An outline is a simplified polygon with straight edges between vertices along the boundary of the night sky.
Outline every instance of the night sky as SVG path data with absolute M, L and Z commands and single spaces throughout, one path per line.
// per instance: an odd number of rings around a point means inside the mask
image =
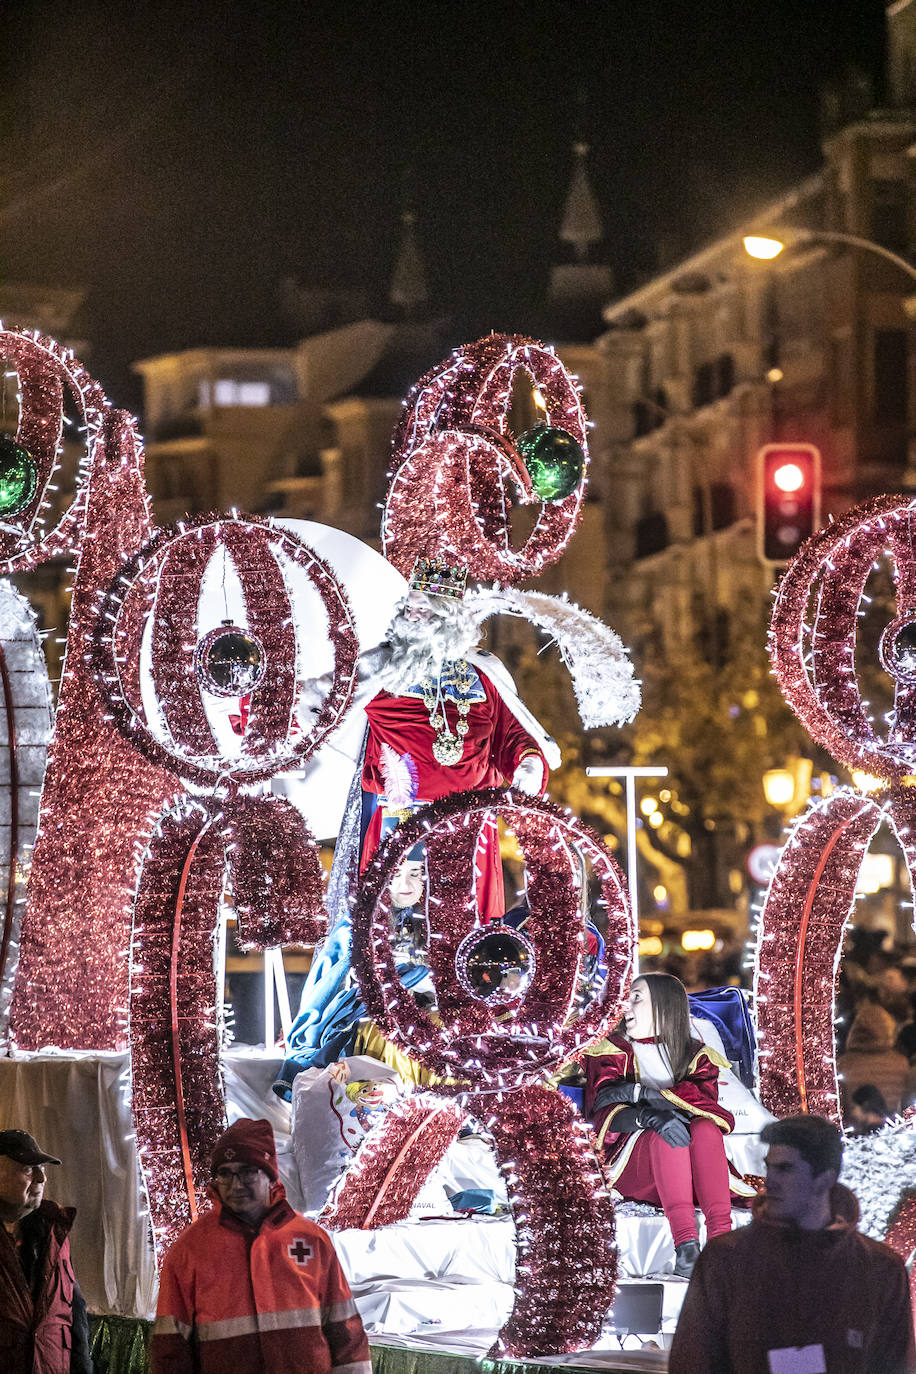
M 590 168 L 608 231 L 599 257 L 612 264 L 622 290 L 655 267 L 659 241 L 688 253 L 818 166 L 818 87 L 854 63 L 872 77 L 882 98 L 884 5 L 878 0 L 752 4 L 593 0 L 529 4 L 286 0 L 162 5 L 7 0 L 3 8 L 4 71 L 0 74 L 0 269 L 7 278 L 89 288 L 83 329 L 92 343 L 91 368 L 116 403 L 137 406 L 140 395 L 129 362 L 159 351 L 205 344 L 280 344 L 293 340 L 280 306 L 278 282 L 291 274 L 304 283 L 364 291 L 372 309 L 382 310 L 397 249 L 404 188 L 411 185 L 435 310 L 454 316 L 460 336 L 524 326 L 545 291 L 577 136 L 591 143 Z

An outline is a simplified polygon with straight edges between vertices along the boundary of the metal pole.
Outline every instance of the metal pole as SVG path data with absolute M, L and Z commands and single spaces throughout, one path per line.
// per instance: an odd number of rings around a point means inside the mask
M 668 776 L 668 767 L 599 766 L 586 768 L 586 777 L 616 777 L 625 779 L 626 787 L 627 847 L 627 874 L 629 898 L 635 927 L 638 935 L 639 925 L 637 872 L 637 852 L 636 831 L 637 827 L 635 777 L 658 778 Z M 638 972 L 638 944 L 634 954 L 634 977 Z
M 790 244 L 799 243 L 815 243 L 819 241 L 835 242 L 862 249 L 882 257 L 916 280 L 916 267 L 900 255 L 895 253 L 876 242 L 860 236 L 839 231 L 794 229 L 787 232 L 786 242 Z

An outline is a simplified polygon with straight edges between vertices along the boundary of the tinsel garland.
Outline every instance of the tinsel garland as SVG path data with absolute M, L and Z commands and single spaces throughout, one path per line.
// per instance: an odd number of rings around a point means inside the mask
M 508 426 L 514 379 L 522 371 L 537 385 L 547 423 L 572 435 L 587 456 L 587 422 L 576 383 L 552 350 L 526 337 L 493 334 L 458 350 L 416 384 L 406 402 L 393 438 L 393 459 L 382 524 L 383 552 L 407 576 L 417 556 L 437 554 L 467 565 L 473 578 L 497 578 L 510 584 L 534 575 L 559 558 L 577 524 L 586 483 L 584 475 L 576 490 L 562 500 L 541 503 L 536 525 L 521 550 L 512 546 L 511 509 L 513 503 L 529 503 L 535 499 Z
M 904 1203 L 916 1187 L 916 1126 L 912 1109 L 903 1116 L 890 1121 L 879 1130 L 868 1135 L 847 1137 L 843 1154 L 842 1181 L 855 1193 L 860 1209 L 859 1229 L 878 1240 L 890 1240 L 889 1233 L 902 1214 Z M 907 1260 L 916 1245 L 916 1232 L 911 1232 L 907 1247 L 900 1251 Z
M 787 702 L 813 737 L 850 768 L 860 768 L 877 776 L 899 779 L 916 769 L 916 738 L 913 734 L 914 696 L 912 682 L 897 680 L 895 711 L 885 738 L 876 732 L 858 687 L 855 670 L 856 628 L 868 577 L 876 560 L 885 552 L 892 558 L 903 617 L 911 622 L 915 618 L 913 529 L 916 501 L 900 496 L 882 496 L 854 508 L 807 542 L 787 570 L 777 592 L 770 628 L 770 650 L 774 671 Z
M 240 947 L 259 950 L 291 944 L 316 944 L 325 934 L 326 921 L 323 903 L 323 872 L 316 844 L 296 807 L 278 797 L 232 795 L 223 802 L 220 826 L 228 854 L 229 878 L 233 893 Z
M 282 570 L 262 527 L 233 522 L 224 526 L 224 539 L 246 596 L 250 630 L 263 646 L 265 661 L 264 675 L 251 695 L 245 739 L 245 750 L 252 756 L 269 755 L 291 739 L 297 693 L 297 631 L 294 602 L 287 590 Z M 359 650 L 354 619 L 344 590 L 331 570 L 300 542 L 277 546 L 299 563 L 307 562 L 310 581 L 319 593 L 328 621 L 329 633 L 334 646 L 334 667 L 329 697 L 335 702 L 334 715 L 328 705 L 323 723 L 315 726 L 327 735 L 347 710 L 355 681 L 355 662 Z M 306 746 L 299 758 L 307 758 L 324 735 L 313 738 L 314 731 L 305 732 Z
M 146 543 L 150 530 L 150 511 L 142 473 L 143 455 L 132 417 L 125 412 L 106 410 L 93 457 L 54 733 L 47 764 L 21 940 L 20 966 L 11 1011 L 11 1038 L 20 1049 L 36 1050 L 48 1045 L 79 1049 L 112 1050 L 126 1047 L 129 936 L 132 900 L 140 865 L 143 841 L 166 799 L 175 794 L 174 772 L 144 760 L 117 730 L 93 662 L 93 643 L 99 612 L 99 589 L 107 587 L 127 554 Z
M 477 908 L 475 856 L 482 825 L 488 818 L 486 812 L 462 813 L 456 816 L 452 826 L 426 846 L 427 906 L 430 936 L 427 955 L 431 979 L 436 992 L 437 1013 L 445 1023 L 455 1028 L 460 1025 L 462 1036 L 485 1035 L 493 1022 L 492 1010 L 478 999 L 470 998 L 457 973 L 458 949 L 470 933 L 481 926 Z
M 467 1091 L 470 1086 L 499 1092 L 550 1073 L 602 1035 L 608 1023 L 619 1015 L 631 972 L 635 933 L 621 873 L 600 838 L 566 811 L 549 802 L 494 790 L 453 795 L 423 809 L 397 828 L 372 861 L 364 877 L 353 914 L 353 963 L 368 1008 L 385 1033 L 441 1078 L 460 1077 L 463 1083 L 442 1091 Z M 467 861 L 481 816 L 499 816 L 511 830 L 517 827 L 526 858 L 531 911 L 525 930 L 539 954 L 535 980 L 507 1018 L 504 1007 L 492 1008 L 463 988 L 453 962 L 459 943 L 479 921 Z M 391 931 L 388 883 L 407 852 L 421 840 L 427 846 L 430 964 L 439 1006 L 439 1022 L 418 1005 L 398 979 Z M 578 891 L 569 850 L 574 847 L 589 862 L 599 879 L 608 917 L 607 957 L 608 977 L 603 989 L 580 1017 L 571 1019 L 578 967 L 586 946 L 582 913 L 575 919 Z
M 109 404 L 100 386 L 93 380 L 68 349 L 36 331 L 0 327 L 0 353 L 6 367 L 16 372 L 19 386 L 19 419 L 15 438 L 36 463 L 36 486 L 29 504 L 0 526 L 0 573 L 22 572 L 47 559 L 71 554 L 80 535 L 89 475 L 98 459 L 97 449 L 102 421 Z M 45 517 L 53 505 L 48 494 L 59 465 L 65 418 L 65 400 L 67 396 L 74 403 L 80 421 L 78 431 L 66 437 L 82 448 L 73 499 L 54 527 L 48 530 Z
M 292 534 L 268 520 L 207 517 L 162 532 L 129 560 L 109 584 L 99 615 L 95 645 L 97 669 L 107 688 L 114 717 L 125 736 L 151 760 L 167 764 L 193 785 L 210 788 L 218 777 L 256 782 L 300 764 L 326 740 L 347 710 L 355 684 L 358 646 L 353 615 L 346 596 L 328 565 Z M 195 663 L 197 640 L 196 619 L 201 580 L 216 547 L 225 546 L 234 558 L 253 632 L 264 646 L 267 659 L 265 675 L 253 693 L 242 751 L 231 759 L 217 750 L 204 713 Z M 306 732 L 295 719 L 297 644 L 295 613 L 278 563 L 284 558 L 306 572 L 324 607 L 335 660 L 330 689 L 313 724 Z M 169 736 L 162 739 L 145 715 L 140 684 L 140 637 L 149 616 L 154 622 L 152 669 Z
M 613 1202 L 603 1180 L 590 1128 L 563 1095 L 535 1084 L 498 1097 L 469 1095 L 462 1103 L 488 1137 L 506 1183 L 516 1230 L 515 1304 L 490 1353 L 493 1358 L 564 1354 L 588 1348 L 597 1340 L 614 1296 L 617 1272 Z M 465 1111 L 431 1093 L 419 1093 L 395 1105 L 363 1141 L 319 1220 L 329 1229 L 374 1228 L 404 1220 L 433 1169 L 441 1161 L 465 1120 Z
M 34 611 L 9 582 L 0 581 L 0 686 L 3 704 L 0 740 L 0 890 L 0 1044 L 7 1039 L 11 998 L 19 959 L 21 918 L 25 902 L 31 854 L 37 828 L 39 791 L 44 775 L 53 722 L 53 707 L 50 684 Z
M 442 1159 L 464 1123 L 466 1114 L 462 1109 L 429 1093 L 415 1093 L 394 1104 L 363 1140 L 318 1220 L 329 1230 L 374 1229 L 406 1220 L 413 1204 L 433 1170 Z
M 599 838 L 555 805 L 494 790 L 448 797 L 417 813 L 390 836 L 368 869 L 353 915 L 353 962 L 367 1007 L 385 1031 L 423 1065 L 444 1078 L 417 1108 L 415 1135 L 408 1114 L 374 1130 L 349 1168 L 326 1219 L 335 1226 L 379 1224 L 378 1216 L 404 1217 L 419 1189 L 415 1168 L 425 1177 L 442 1154 L 448 1130 L 433 1133 L 435 1098 L 455 1100 L 486 1128 L 507 1182 L 517 1235 L 516 1303 L 491 1355 L 562 1354 L 594 1344 L 613 1298 L 616 1275 L 612 1204 L 601 1175 L 590 1128 L 563 1096 L 540 1085 L 543 1077 L 599 1037 L 619 1011 L 629 980 L 635 936 L 620 874 Z M 524 929 L 537 954 L 533 978 L 513 1004 L 476 997 L 462 979 L 455 959 L 470 930 L 482 927 L 474 899 L 472 854 L 482 815 L 498 816 L 515 834 L 524 854 L 530 914 Z M 427 853 L 430 968 L 438 1004 L 438 1020 L 421 1009 L 399 981 L 393 957 L 388 882 L 404 856 L 422 838 Z M 585 937 L 573 867 L 573 849 L 601 879 L 602 899 L 608 908 L 607 983 L 580 1019 L 570 1018 Z M 424 1126 L 431 1132 L 426 1149 L 422 1145 Z
M 162 558 L 155 560 L 155 594 L 149 606 L 148 616 L 152 627 L 150 669 L 156 701 L 161 711 L 169 740 L 168 752 L 179 761 L 218 757 L 219 750 L 208 720 L 195 668 L 200 590 L 206 568 L 222 542 L 220 527 L 215 524 L 199 528 L 193 538 L 179 536 L 166 542 Z M 137 601 L 132 604 L 128 593 L 124 619 L 132 628 L 131 642 L 136 644 L 138 637 L 132 617 L 137 617 Z M 103 643 L 108 643 L 110 609 L 106 601 L 98 623 Z M 139 693 L 133 698 L 143 710 Z
M 550 635 L 570 673 L 582 723 L 587 728 L 625 724 L 634 718 L 641 704 L 640 686 L 620 637 L 602 622 L 565 598 L 511 588 L 474 592 L 465 599 L 469 609 L 478 612 L 482 620 L 490 615 L 504 613 L 522 617 Z
M 869 842 L 887 813 L 878 801 L 847 787 L 816 803 L 794 825 L 770 881 L 760 917 L 755 968 L 754 1001 L 758 1032 L 761 1100 L 777 1117 L 805 1111 L 839 1119 L 834 1046 L 834 993 L 845 928 L 853 907 L 859 871 Z
M 219 1063 L 219 1008 L 221 993 L 216 984 L 214 942 L 221 907 L 225 853 L 218 805 L 184 799 L 164 811 L 147 845 L 134 904 L 130 997 L 130 1029 L 133 1106 L 139 1157 L 148 1196 L 155 1240 L 160 1255 L 194 1218 L 206 1194 L 209 1157 L 225 1122 Z
M 130 1030 L 134 1114 L 141 1160 L 157 1244 L 161 1253 L 194 1215 L 205 1194 L 209 1154 L 221 1128 L 223 1108 L 219 1066 L 221 990 L 216 987 L 214 955 L 224 888 L 231 889 L 243 948 L 263 949 L 289 943 L 315 943 L 323 932 L 322 873 L 316 847 L 295 808 L 280 798 L 231 795 L 222 800 L 181 799 L 166 810 L 147 846 L 134 905 Z
M 916 760 L 914 676 L 906 659 L 893 660 L 893 636 L 916 622 L 916 501 L 898 496 L 883 496 L 856 507 L 807 542 L 785 572 L 777 594 L 770 628 L 770 654 L 785 699 L 811 734 L 850 767 L 859 767 L 892 781 L 907 776 Z M 916 804 L 908 787 L 896 787 L 869 797 L 844 787 L 814 805 L 794 826 L 769 885 L 758 930 L 755 982 L 763 1102 L 777 1115 L 812 1110 L 839 1120 L 833 1028 L 835 986 L 845 926 L 851 915 L 860 867 L 871 838 L 884 819 L 890 824 L 904 853 L 912 884 L 916 866 L 912 835 Z M 881 639 L 884 666 L 895 680 L 895 706 L 885 738 L 877 735 L 856 679 L 856 631 L 868 578 L 882 555 L 892 560 L 900 611 Z
M 516 1232 L 515 1304 L 490 1353 L 491 1358 L 557 1355 L 587 1349 L 597 1341 L 614 1297 L 617 1274 L 613 1203 L 602 1178 L 590 1128 L 565 1096 L 535 1084 L 510 1093 L 496 1105 L 491 1097 L 467 1099 L 468 1110 L 486 1127 L 507 1186 Z

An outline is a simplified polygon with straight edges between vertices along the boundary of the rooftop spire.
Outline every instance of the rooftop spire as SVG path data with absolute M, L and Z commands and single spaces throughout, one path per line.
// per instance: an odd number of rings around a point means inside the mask
M 591 246 L 601 241 L 604 235 L 604 228 L 599 208 L 590 183 L 586 163 L 589 147 L 587 143 L 579 141 L 573 144 L 573 151 L 576 159 L 559 235 L 562 240 L 572 245 L 577 259 L 584 262 Z
M 389 297 L 392 304 L 402 309 L 408 318 L 416 315 L 421 307 L 427 304 L 429 297 L 426 275 L 415 232 L 416 214 L 409 209 L 402 212 L 401 219 L 403 228 L 400 247 L 391 282 Z

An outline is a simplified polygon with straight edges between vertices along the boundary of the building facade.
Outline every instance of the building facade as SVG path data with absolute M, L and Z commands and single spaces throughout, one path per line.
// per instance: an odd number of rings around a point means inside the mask
M 653 751 L 682 752 L 704 785 L 672 787 L 640 835 L 648 888 L 662 913 L 731 909 L 746 914 L 752 890 L 744 859 L 756 843 L 778 832 L 782 816 L 766 809 L 760 775 L 806 745 L 767 682 L 763 643 L 775 571 L 759 559 L 757 532 L 757 453 L 768 441 L 812 442 L 822 451 L 824 519 L 875 493 L 916 489 L 915 280 L 874 248 L 910 257 L 916 238 L 916 4 L 905 0 L 889 8 L 889 103 L 876 110 L 836 94 L 819 171 L 717 241 L 603 308 L 603 331 L 583 341 L 556 344 L 560 355 L 581 380 L 593 428 L 591 481 L 581 529 L 558 565 L 538 580 L 540 590 L 566 592 L 620 631 L 647 677 L 647 703 L 667 690 L 685 714 L 680 740 L 658 703 L 629 731 L 569 737 L 570 768 L 553 791 L 610 833 L 622 831 L 622 804 L 611 790 L 581 784 L 583 766 L 591 761 L 646 761 Z M 160 520 L 231 506 L 314 518 L 376 541 L 392 431 L 407 384 L 446 352 L 443 330 L 366 319 L 310 336 L 288 350 L 193 350 L 141 362 L 150 485 Z M 589 291 L 609 289 L 609 270 L 587 261 L 602 231 L 585 168 L 585 145 L 579 145 L 562 231 L 577 259 L 554 274 L 550 296 L 571 314 L 587 309 Z M 525 626 L 512 621 L 492 627 L 490 642 L 517 675 L 523 695 L 559 736 L 574 707 L 561 669 L 548 673 Z M 753 261 L 743 249 L 743 237 L 757 231 L 785 238 L 788 248 L 769 263 Z M 422 308 L 415 240 L 411 237 L 410 301 Z M 704 698 L 721 691 L 731 695 L 720 729 Z M 711 735 L 706 756 L 690 730 Z M 852 235 L 865 246 L 836 242 L 830 234 Z M 814 777 L 831 765 L 815 755 Z

